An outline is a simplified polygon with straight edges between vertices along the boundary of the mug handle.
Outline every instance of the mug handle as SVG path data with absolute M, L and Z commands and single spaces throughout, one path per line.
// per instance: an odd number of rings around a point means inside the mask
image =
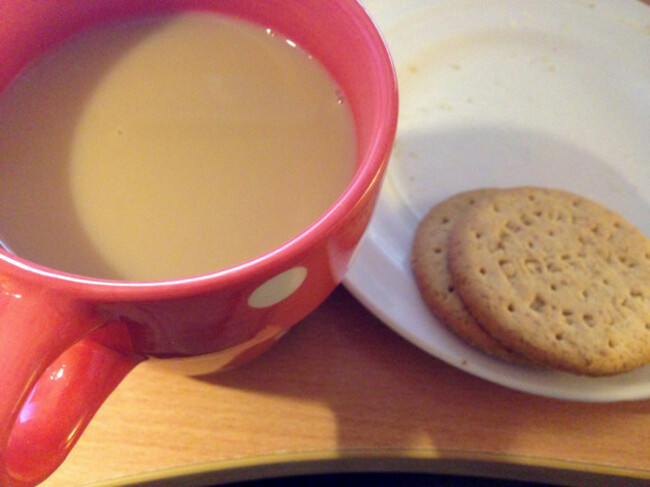
M 124 324 L 117 322 L 103 324 L 92 316 L 89 305 L 62 296 L 58 293 L 10 281 L 0 282 L 0 405 L 0 484 L 4 487 L 28 487 L 38 484 L 50 475 L 63 461 L 100 406 L 120 382 L 144 358 L 132 352 L 129 335 Z

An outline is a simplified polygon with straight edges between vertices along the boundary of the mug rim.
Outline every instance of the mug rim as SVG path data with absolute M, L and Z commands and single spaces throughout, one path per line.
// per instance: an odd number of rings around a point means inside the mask
M 69 291 L 76 290 L 86 296 L 93 295 L 104 298 L 110 295 L 111 299 L 143 299 L 196 294 L 205 291 L 213 291 L 237 282 L 244 282 L 254 275 L 262 275 L 278 267 L 285 267 L 297 256 L 317 245 L 356 206 L 375 185 L 381 184 L 383 174 L 387 165 L 397 128 L 398 108 L 398 96 L 397 77 L 392 59 L 386 42 L 375 22 L 358 0 L 337 0 L 362 29 L 364 41 L 376 57 L 378 101 L 377 114 L 373 120 L 372 135 L 367 148 L 357 159 L 357 169 L 349 184 L 332 205 L 317 219 L 305 229 L 279 246 L 247 261 L 215 271 L 186 277 L 160 280 L 140 281 L 105 279 L 74 274 L 36 263 L 0 248 L 0 261 L 21 272 L 27 272 L 31 280 L 51 284 L 54 280 L 60 290 L 62 285 Z

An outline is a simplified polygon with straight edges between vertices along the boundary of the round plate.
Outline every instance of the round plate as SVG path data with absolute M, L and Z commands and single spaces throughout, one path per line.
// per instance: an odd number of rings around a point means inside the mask
M 383 31 L 394 58 L 400 84 L 401 104 L 397 138 L 376 211 L 344 285 L 383 322 L 423 350 L 474 375 L 517 390 L 557 398 L 587 401 L 611 401 L 650 398 L 650 366 L 613 377 L 592 378 L 548 370 L 535 370 L 504 363 L 468 347 L 434 319 L 420 297 L 410 270 L 410 246 L 417 224 L 431 206 L 456 192 L 481 187 L 532 185 L 562 188 L 589 197 L 617 211 L 650 237 L 650 8 L 637 0 L 535 0 L 524 3 L 518 0 L 411 0 L 399 2 L 368 0 L 364 3 Z

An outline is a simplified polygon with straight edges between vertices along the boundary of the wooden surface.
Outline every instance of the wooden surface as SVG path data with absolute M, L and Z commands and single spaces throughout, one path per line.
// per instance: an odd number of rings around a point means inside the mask
M 404 341 L 364 310 L 342 287 L 321 307 L 293 330 L 270 351 L 247 366 L 202 380 L 174 375 L 141 364 L 117 389 L 97 415 L 68 459 L 43 486 L 131 485 L 124 477 L 138 476 L 143 485 L 203 485 L 244 479 L 303 473 L 366 471 L 406 471 L 472 474 L 583 485 L 650 485 L 650 401 L 598 404 L 566 402 L 519 393 L 482 380 L 444 364 Z M 153 480 L 173 477 L 161 484 Z M 174 479 L 179 473 L 192 475 Z

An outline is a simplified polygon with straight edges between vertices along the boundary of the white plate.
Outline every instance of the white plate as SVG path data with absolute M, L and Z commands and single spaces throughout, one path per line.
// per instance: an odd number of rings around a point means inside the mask
M 490 0 L 365 0 L 365 4 L 386 37 L 396 65 L 401 95 L 400 117 L 395 148 L 375 214 L 344 285 L 390 328 L 432 355 L 477 376 L 514 389 L 550 397 L 587 401 L 633 400 L 650 397 L 650 366 L 614 377 L 591 378 L 551 371 L 533 370 L 500 362 L 466 346 L 434 319 L 420 299 L 409 266 L 410 245 L 417 223 L 433 204 L 458 191 L 487 186 L 541 185 L 569 190 L 594 199 L 619 212 L 650 237 L 650 8 L 635 0 Z

